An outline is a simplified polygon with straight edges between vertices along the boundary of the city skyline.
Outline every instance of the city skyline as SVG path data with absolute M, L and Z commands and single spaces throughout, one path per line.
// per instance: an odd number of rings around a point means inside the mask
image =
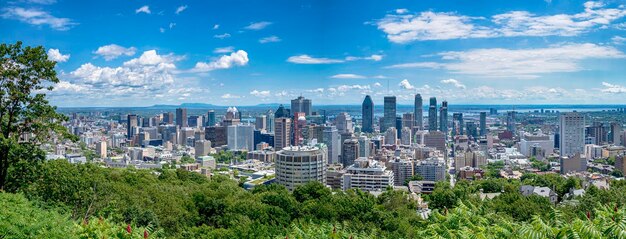
M 348 104 L 359 105 L 367 94 L 379 108 L 385 95 L 396 95 L 398 105 L 411 105 L 417 92 L 425 99 L 432 97 L 458 104 L 620 104 L 626 94 L 625 66 L 626 62 L 626 9 L 623 3 L 611 1 L 558 1 L 498 2 L 478 1 L 471 7 L 456 3 L 386 2 L 366 1 L 357 6 L 348 1 L 321 3 L 313 1 L 285 2 L 269 5 L 261 2 L 209 3 L 192 1 L 186 2 L 82 2 L 49 0 L 45 1 L 4 1 L 0 13 L 2 42 L 11 43 L 20 40 L 26 45 L 42 45 L 57 65 L 60 81 L 48 95 L 53 104 L 62 107 L 108 106 L 150 106 L 158 104 L 204 103 L 218 105 L 255 105 L 261 103 L 286 103 L 301 95 L 320 105 Z

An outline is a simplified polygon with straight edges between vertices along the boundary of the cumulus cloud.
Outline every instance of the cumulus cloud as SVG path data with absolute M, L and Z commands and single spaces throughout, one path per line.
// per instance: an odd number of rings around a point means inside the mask
M 292 56 L 287 59 L 288 63 L 289 62 L 297 64 L 326 64 L 339 63 L 344 62 L 343 60 L 326 58 L 316 58 L 305 54 L 303 55 Z
M 214 53 L 222 54 L 226 53 L 230 53 L 234 51 L 234 47 L 233 46 L 229 46 L 227 47 L 215 48 L 213 52 Z
M 134 47 L 128 47 L 128 48 L 114 44 L 110 44 L 108 45 L 102 46 L 97 49 L 97 50 L 93 53 L 102 57 L 107 61 L 109 61 L 117 58 L 123 55 L 128 56 L 133 56 L 136 52 L 137 49 Z
M 245 27 L 245 29 L 250 30 L 261 30 L 272 24 L 272 22 L 262 21 L 260 22 L 251 23 L 250 25 L 249 25 Z
M 178 14 L 179 14 L 187 9 L 189 7 L 186 5 L 181 5 L 183 6 L 179 6 L 176 10 L 175 13 Z
M 349 56 L 344 59 L 347 61 L 364 60 L 381 61 L 383 57 L 383 55 L 373 54 L 373 55 L 365 57 L 359 57 Z
M 452 85 L 457 88 L 461 89 L 465 89 L 466 87 L 466 86 L 457 80 L 453 79 L 448 79 L 446 80 L 441 80 L 441 83 L 445 84 L 449 84 Z
M 231 36 L 229 33 L 226 33 L 222 34 L 214 35 L 214 39 L 215 38 L 221 39 L 228 38 Z
M 215 30 L 219 29 L 220 25 L 219 24 L 215 24 L 212 29 Z
M 260 91 L 255 89 L 256 90 L 251 91 L 250 94 L 257 97 L 263 98 L 271 96 L 271 94 L 269 90 Z
M 361 79 L 366 78 L 365 76 L 356 74 L 338 74 L 331 76 L 331 78 L 338 79 Z
M 408 90 L 412 90 L 416 88 L 412 85 L 411 84 L 407 79 L 402 80 L 399 84 L 399 86 L 403 89 Z
M 192 71 L 197 72 L 206 72 L 214 70 L 223 69 L 227 69 L 236 66 L 243 66 L 248 64 L 249 60 L 247 52 L 241 50 L 237 50 L 239 51 L 233 52 L 229 55 L 225 55 L 221 57 L 214 61 L 208 62 L 198 62 L 192 70 Z
M 613 43 L 613 44 L 620 45 L 625 43 L 626 41 L 626 37 L 616 36 L 612 37 L 611 39 Z
M 626 93 L 626 87 L 619 85 L 609 83 L 605 82 L 601 82 L 604 87 L 606 87 L 601 90 L 602 92 L 611 93 Z
M 224 94 L 220 97 L 223 99 L 237 99 L 241 98 L 240 96 L 228 93 Z
M 46 25 L 55 30 L 64 31 L 68 30 L 72 27 L 79 24 L 68 18 L 62 18 L 56 17 L 52 15 L 48 12 L 36 9 L 30 8 L 28 9 L 20 7 L 5 7 L 0 15 L 3 19 L 12 19 L 16 20 L 33 25 L 38 26 Z
M 525 11 L 512 11 L 491 16 L 490 18 L 467 16 L 449 12 L 438 12 L 428 11 L 417 14 L 412 14 L 407 11 L 397 11 L 393 14 L 389 14 L 376 22 L 377 27 L 386 34 L 389 41 L 396 43 L 406 43 L 414 41 L 458 39 L 473 38 L 531 36 L 575 36 L 596 28 L 604 28 L 615 21 L 626 16 L 626 11 L 625 7 L 613 8 L 606 8 L 603 3 L 589 1 L 584 4 L 584 11 L 573 14 L 538 15 Z
M 281 40 L 280 38 L 274 35 L 271 35 L 273 36 L 265 37 L 260 39 L 259 42 L 263 44 L 268 43 L 276 42 L 280 42 Z
M 609 46 L 598 45 L 590 43 L 582 43 L 580 44 L 569 44 L 555 45 L 544 48 L 518 49 L 518 50 L 498 48 L 480 49 L 476 49 L 465 51 L 454 51 L 437 53 L 445 63 L 431 62 L 423 62 L 407 63 L 389 66 L 386 68 L 411 68 L 413 67 L 422 68 L 445 69 L 455 73 L 478 75 L 490 77 L 538 78 L 538 74 L 542 74 L 560 72 L 576 72 L 584 69 L 580 64 L 581 60 L 592 59 L 606 59 L 625 58 L 624 53 L 613 47 Z
M 47 51 L 48 59 L 53 61 L 60 62 L 65 62 L 70 58 L 70 54 L 63 55 L 59 50 L 60 49 L 55 49 L 52 48 Z
M 145 5 L 135 10 L 136 14 L 141 13 L 151 14 L 151 11 L 148 5 Z

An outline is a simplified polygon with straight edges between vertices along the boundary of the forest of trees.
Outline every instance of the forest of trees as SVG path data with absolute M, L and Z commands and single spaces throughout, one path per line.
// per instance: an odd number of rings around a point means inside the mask
M 585 195 L 573 202 L 554 206 L 545 198 L 537 196 L 523 197 L 518 190 L 520 182 L 501 179 L 487 179 L 475 181 L 461 181 L 452 189 L 445 183 L 438 183 L 433 193 L 425 197 L 435 211 L 427 220 L 418 216 L 416 202 L 410 200 L 406 192 L 389 190 L 377 197 L 359 190 L 333 191 L 319 183 L 312 182 L 290 192 L 280 185 L 262 185 L 251 191 L 243 190 L 236 181 L 223 176 L 206 177 L 199 174 L 178 169 L 147 170 L 103 168 L 94 164 L 71 164 L 63 160 L 42 162 L 29 161 L 19 179 L 10 177 L 6 192 L 0 194 L 0 234 L 7 238 L 56 238 L 62 236 L 72 238 L 164 238 L 425 238 L 437 237 L 442 238 L 564 238 L 576 235 L 580 238 L 622 238 L 626 233 L 626 182 L 613 181 L 610 190 L 599 190 L 591 186 Z M 554 187 L 562 198 L 568 186 L 581 187 L 578 180 L 567 180 L 557 175 L 529 175 L 522 182 Z M 492 200 L 481 201 L 478 195 L 479 190 L 504 192 Z

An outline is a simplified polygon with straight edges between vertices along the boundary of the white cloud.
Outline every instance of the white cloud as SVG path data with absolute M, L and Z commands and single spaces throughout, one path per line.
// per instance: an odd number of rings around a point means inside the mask
M 219 29 L 220 25 L 219 24 L 215 24 L 212 29 L 215 30 Z
M 107 61 L 109 61 L 123 55 L 128 56 L 133 56 L 135 53 L 137 49 L 134 47 L 127 47 L 129 48 L 123 47 L 115 44 L 111 44 L 109 45 L 101 46 L 94 52 L 93 53 L 98 55 L 102 57 Z
M 382 84 L 378 82 L 375 82 L 374 85 L 376 87 L 382 87 Z
M 187 9 L 189 7 L 186 5 L 181 5 L 183 6 L 179 6 L 176 10 L 175 13 L 178 14 L 179 14 Z
M 613 43 L 613 44 L 620 45 L 625 43 L 626 41 L 626 37 L 616 36 L 612 37 L 611 39 Z
M 614 21 L 626 16 L 626 11 L 623 7 L 615 8 L 605 8 L 604 4 L 590 1 L 585 3 L 583 12 L 572 14 L 560 14 L 539 16 L 526 11 L 512 11 L 501 14 L 493 15 L 490 19 L 460 15 L 456 13 L 427 11 L 416 14 L 411 14 L 406 11 L 396 11 L 396 14 L 390 14 L 375 22 L 378 28 L 387 34 L 389 41 L 397 43 L 406 43 L 415 41 L 497 37 L 530 36 L 575 36 L 596 28 L 605 28 Z
M 141 13 L 151 14 L 151 13 L 150 9 L 148 5 L 145 5 L 135 10 L 136 14 Z
M 315 58 L 305 54 L 306 55 L 302 55 L 292 56 L 287 59 L 288 62 L 299 64 L 323 64 L 340 63 L 344 61 L 342 60 L 326 58 Z
M 53 48 L 49 49 L 47 53 L 48 57 L 48 59 L 53 61 L 60 62 L 65 62 L 70 58 L 70 54 L 68 54 L 64 55 L 60 53 L 59 49 L 51 49 Z
M 351 90 L 369 90 L 370 88 L 370 86 L 368 85 L 341 85 L 337 87 L 336 86 L 336 90 L 341 92 L 345 92 Z
M 26 2 L 36 4 L 48 5 L 53 4 L 57 2 L 56 0 L 26 0 Z
M 412 90 L 416 88 L 412 85 L 411 84 L 407 79 L 403 79 L 405 80 L 402 80 L 399 84 L 400 87 L 406 90 Z
M 226 33 L 222 34 L 214 35 L 214 39 L 215 38 L 221 39 L 228 38 L 231 36 L 229 33 Z
M 214 70 L 223 69 L 227 69 L 236 66 L 242 66 L 247 65 L 249 60 L 247 52 L 241 50 L 237 50 L 239 51 L 233 52 L 229 55 L 224 55 L 214 61 L 206 63 L 207 62 L 198 62 L 192 70 L 192 71 L 197 72 L 206 72 Z
M 274 35 L 271 35 L 273 36 L 265 37 L 260 39 L 259 42 L 263 44 L 268 43 L 276 42 L 280 42 L 281 40 L 280 38 Z
M 171 29 L 175 27 L 176 25 L 176 23 L 170 23 L 169 25 L 169 29 Z
M 461 89 L 465 89 L 466 87 L 466 86 L 457 80 L 453 79 L 448 79 L 446 80 L 441 80 L 441 83 L 445 84 L 449 84 L 452 85 L 457 88 Z
M 240 96 L 228 93 L 225 94 L 220 97 L 223 99 L 237 99 L 241 98 Z
M 215 48 L 213 52 L 214 53 L 219 54 L 230 53 L 234 51 L 234 47 L 233 46 L 229 46 L 227 47 Z
M 254 89 L 256 90 L 251 91 L 250 94 L 257 97 L 263 98 L 271 96 L 271 94 L 269 90 L 261 91 Z
M 404 14 L 408 13 L 408 9 L 397 9 L 395 10 L 396 14 Z
M 263 29 L 272 24 L 272 22 L 262 21 L 263 22 L 258 22 L 252 23 L 249 25 L 245 27 L 245 29 L 252 30 L 259 30 Z
M 8 7 L 3 9 L 3 13 L 0 16 L 6 19 L 13 19 L 33 25 L 37 26 L 46 25 L 53 29 L 61 31 L 65 31 L 78 24 L 68 18 L 60 18 L 53 16 L 48 12 L 36 9 L 27 9 L 20 7 Z
M 349 56 L 344 59 L 347 61 L 364 60 L 381 61 L 383 57 L 383 55 L 373 54 L 373 55 L 366 57 L 359 57 Z
M 287 96 L 288 92 L 287 94 L 287 91 L 283 91 L 285 90 L 282 91 L 275 94 L 276 97 L 282 97 Z
M 313 93 L 317 93 L 319 94 L 324 93 L 325 89 L 324 91 L 324 88 L 315 88 L 317 89 L 307 90 L 307 92 Z
M 603 92 L 610 93 L 626 93 L 626 87 L 619 85 L 609 83 L 605 82 L 602 82 L 602 84 L 605 88 L 600 90 Z
M 438 54 L 442 60 L 451 62 L 442 63 L 432 62 L 424 62 L 408 63 L 390 66 L 386 68 L 407 68 L 411 67 L 432 68 L 437 69 L 442 68 L 456 73 L 494 77 L 535 78 L 540 74 L 564 72 L 576 72 L 584 69 L 579 62 L 589 59 L 607 59 L 622 58 L 626 57 L 624 53 L 613 47 L 607 46 L 603 46 L 590 43 L 584 43 L 582 44 L 573 44 L 555 45 L 544 48 L 521 49 L 517 50 L 499 48 L 479 49 L 475 49 L 467 51 L 459 51 L 443 52 Z
M 337 74 L 332 76 L 331 77 L 331 78 L 340 79 L 362 79 L 367 77 L 361 75 L 355 74 Z
M 159 28 L 160 33 L 164 33 L 165 31 L 165 29 L 161 27 L 162 28 Z

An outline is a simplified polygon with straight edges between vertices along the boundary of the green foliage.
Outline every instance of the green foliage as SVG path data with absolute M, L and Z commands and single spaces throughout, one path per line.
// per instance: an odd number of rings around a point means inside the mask
M 413 175 L 413 176 L 409 178 L 404 181 L 404 186 L 408 186 L 408 183 L 411 181 L 419 181 L 423 180 L 423 177 L 421 175 L 417 174 Z
M 12 238 L 66 238 L 66 235 L 72 233 L 73 227 L 73 223 L 69 218 L 58 213 L 52 210 L 44 210 L 37 207 L 27 200 L 23 195 L 6 193 L 0 193 L 0 227 L 0 237 L 9 239 Z
M 180 164 L 196 163 L 195 162 L 195 160 L 191 157 L 187 155 L 183 155 L 185 156 L 182 156 L 180 160 Z

